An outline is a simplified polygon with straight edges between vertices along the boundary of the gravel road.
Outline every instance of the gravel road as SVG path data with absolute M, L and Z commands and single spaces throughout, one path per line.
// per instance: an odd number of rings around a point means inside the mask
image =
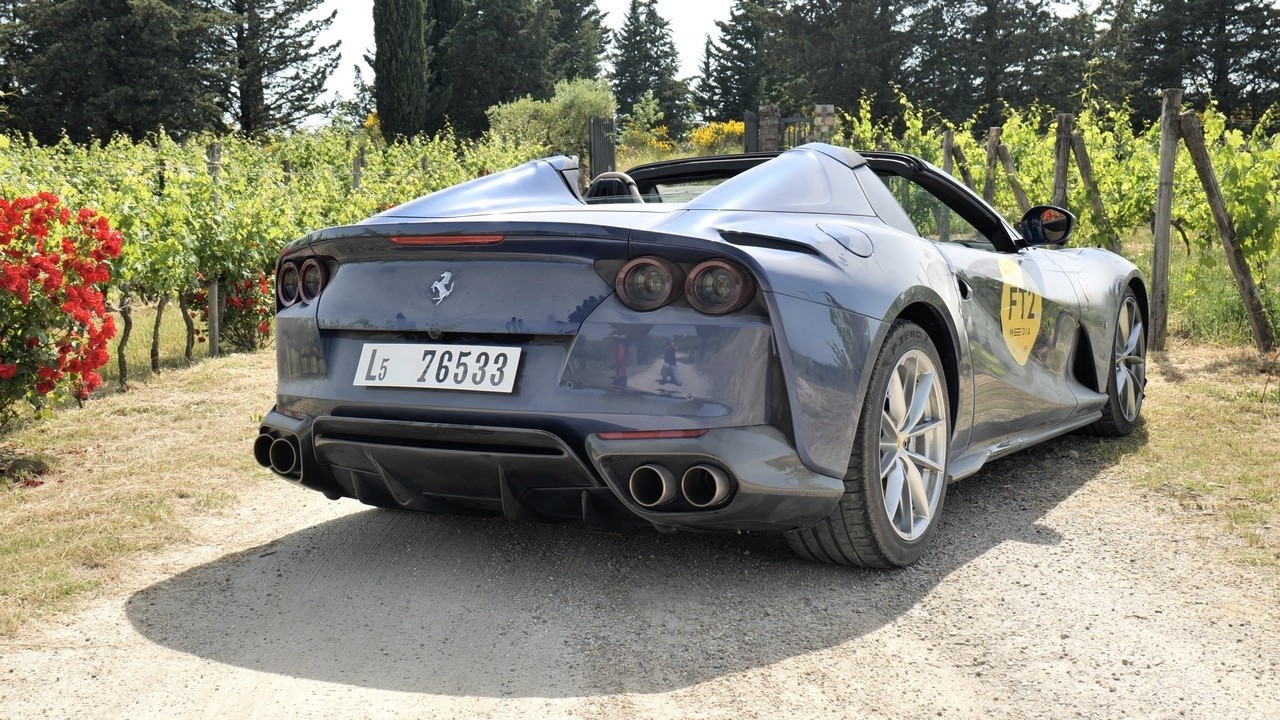
M 1008 459 L 951 488 L 939 544 L 917 566 L 898 572 L 867 572 L 804 563 L 773 537 L 596 533 L 574 526 L 527 525 L 502 519 L 419 515 L 368 509 L 352 501 L 336 503 L 264 476 L 239 506 L 198 526 L 196 545 L 153 558 L 117 593 L 0 643 L 0 718 L 347 718 L 380 717 L 819 718 L 823 717 L 1280 718 L 1280 588 L 1274 575 L 1224 563 L 1225 540 L 1207 524 L 1174 516 L 1169 498 L 1139 495 L 1125 478 L 1123 457 L 1097 459 L 1096 440 L 1072 437 Z

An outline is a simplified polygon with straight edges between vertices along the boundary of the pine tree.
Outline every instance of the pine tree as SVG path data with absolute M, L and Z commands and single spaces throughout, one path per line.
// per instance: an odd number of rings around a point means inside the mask
M 428 130 L 428 108 L 430 99 L 425 89 L 430 80 L 431 53 L 427 43 L 429 21 L 426 0 L 374 0 L 373 9 L 375 51 L 372 64 L 374 72 L 374 96 L 383 133 L 389 139 L 414 136 Z
M 570 80 L 579 78 L 594 79 L 600 75 L 602 58 L 606 50 L 607 31 L 601 13 L 594 0 L 549 0 L 550 9 L 554 15 L 551 38 L 553 44 L 548 57 L 548 70 L 554 80 Z
M 1225 114 L 1244 125 L 1256 121 L 1265 109 L 1280 99 L 1280 9 L 1265 0 L 1139 0 L 1128 58 L 1136 72 L 1140 96 L 1153 97 L 1163 87 L 1185 88 L 1187 102 L 1203 106 L 1211 98 Z M 1159 103 L 1151 102 L 1138 105 L 1134 108 L 1151 119 L 1158 115 Z
M 11 128 L 32 134 L 41 142 L 55 142 L 64 134 L 77 143 L 122 134 L 137 140 L 161 128 L 176 135 L 222 128 L 223 109 L 218 102 L 230 70 L 221 42 L 225 29 L 224 18 L 196 0 L 64 0 L 60 2 L 31 2 L 14 5 L 14 21 L 6 24 L 3 62 L 10 86 L 5 122 Z
M 686 84 L 677 78 L 677 54 L 668 21 L 660 16 L 653 0 L 631 0 L 621 31 L 615 36 L 614 71 L 614 91 L 620 110 L 629 114 L 646 92 L 652 92 L 673 137 L 682 134 L 687 124 L 689 91 Z
M 758 19 L 763 9 L 750 0 L 736 0 L 727 21 L 716 21 L 721 37 L 712 50 L 715 55 L 713 85 L 719 92 L 719 100 L 716 104 L 715 119 L 723 121 L 742 117 L 745 110 L 756 110 L 761 103 L 765 66 L 762 52 L 763 30 Z
M 234 79 L 228 91 L 227 107 L 242 133 L 252 135 L 281 128 L 295 128 L 302 120 L 325 110 L 319 102 L 326 82 L 338 65 L 338 44 L 317 47 L 317 36 L 332 25 L 336 10 L 323 17 L 315 14 L 324 0 L 221 0 L 221 5 L 232 17 L 229 40 L 237 65 Z
M 721 121 L 728 119 L 721 114 L 721 99 L 723 94 L 717 82 L 718 70 L 715 48 L 712 38 L 708 35 L 705 39 L 703 54 L 699 66 L 699 73 L 694 82 L 691 97 L 695 111 L 704 122 Z

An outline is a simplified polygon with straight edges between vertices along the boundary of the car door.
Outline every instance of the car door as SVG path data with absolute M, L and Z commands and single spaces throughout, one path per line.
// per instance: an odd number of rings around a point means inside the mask
M 934 242 L 951 266 L 962 298 L 961 313 L 967 339 L 973 401 L 970 446 L 998 446 L 1067 420 L 1076 411 L 1077 397 L 1069 378 L 1079 314 L 1075 286 L 1049 257 L 1050 249 L 1018 249 L 1008 225 L 980 199 L 936 169 L 919 165 L 871 162 L 922 236 Z

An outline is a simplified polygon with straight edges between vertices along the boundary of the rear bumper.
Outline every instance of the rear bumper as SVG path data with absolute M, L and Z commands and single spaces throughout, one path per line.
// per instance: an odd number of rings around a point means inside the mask
M 261 434 L 295 443 L 299 459 L 294 471 L 277 475 L 330 497 L 353 497 L 371 505 L 429 511 L 470 508 L 500 512 L 517 519 L 538 521 L 577 520 L 602 529 L 649 524 L 669 528 L 776 531 L 812 525 L 828 514 L 843 493 L 843 481 L 808 470 L 784 435 L 770 425 L 711 429 L 698 438 L 602 440 L 594 431 L 562 427 L 547 429 L 334 417 L 294 419 L 273 409 L 261 423 Z M 732 489 L 727 499 L 708 508 L 697 508 L 678 497 L 657 507 L 643 507 L 631 494 L 628 481 L 632 470 L 646 464 L 669 468 L 675 477 L 696 464 L 724 469 Z

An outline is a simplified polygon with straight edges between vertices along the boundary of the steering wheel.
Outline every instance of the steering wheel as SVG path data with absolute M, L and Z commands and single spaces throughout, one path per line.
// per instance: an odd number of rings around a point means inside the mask
M 613 179 L 621 181 L 626 185 L 631 196 L 638 202 L 643 203 L 644 199 L 638 188 L 636 183 L 627 173 L 619 171 L 608 171 L 595 176 L 592 181 L 593 183 L 598 180 Z

